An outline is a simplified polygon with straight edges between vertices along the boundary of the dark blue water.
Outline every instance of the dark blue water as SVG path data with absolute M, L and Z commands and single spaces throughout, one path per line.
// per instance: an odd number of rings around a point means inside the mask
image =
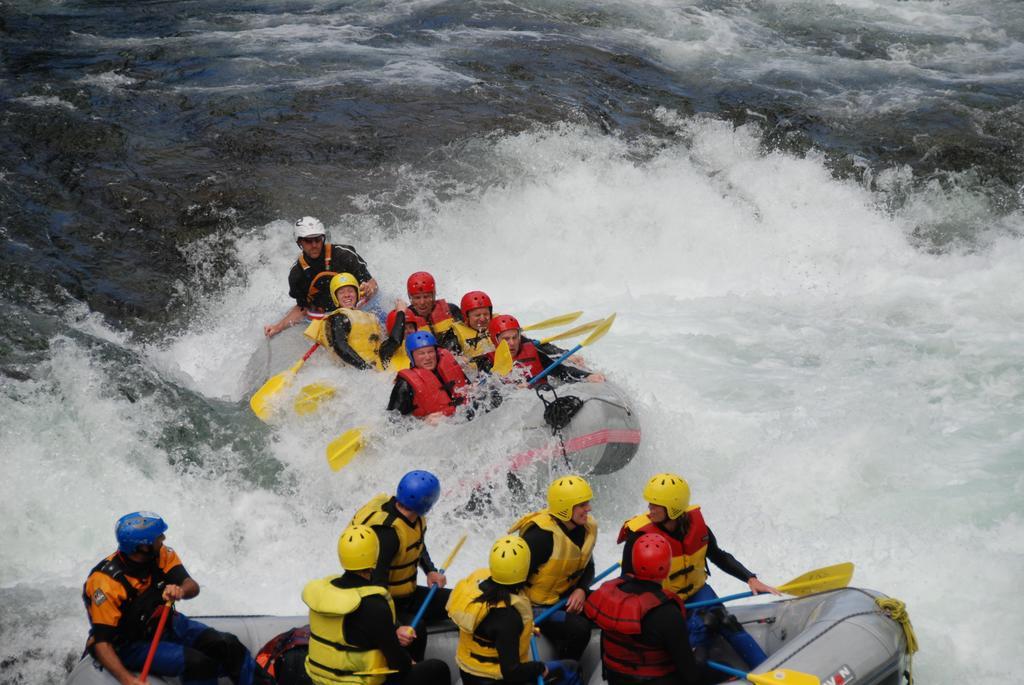
M 824 153 L 836 175 L 863 178 L 905 164 L 913 178 L 882 195 L 895 212 L 914 188 L 936 182 L 951 192 L 979 194 L 987 201 L 974 215 L 922 225 L 916 236 L 922 250 L 976 245 L 993 220 L 1019 210 L 1024 179 L 1024 85 L 1021 5 L 1011 2 L 855 6 L 732 2 L 662 3 L 314 2 L 71 2 L 7 2 L 3 11 L 0 156 L 3 227 L 2 288 L 16 301 L 62 302 L 69 296 L 118 321 L 167 319 L 168 293 L 158 284 L 187 270 L 176 247 L 224 230 L 304 213 L 332 216 L 354 212 L 352 197 L 383 192 L 409 196 L 395 185 L 395 169 L 406 164 L 457 181 L 475 176 L 472 162 L 460 165 L 460 145 L 499 132 L 513 132 L 565 121 L 582 122 L 610 135 L 671 140 L 673 136 L 653 115 L 657 107 L 758 125 L 766 148 Z M 384 223 L 400 226 L 411 217 L 397 210 Z M 211 253 L 210 260 L 226 268 L 233 256 Z

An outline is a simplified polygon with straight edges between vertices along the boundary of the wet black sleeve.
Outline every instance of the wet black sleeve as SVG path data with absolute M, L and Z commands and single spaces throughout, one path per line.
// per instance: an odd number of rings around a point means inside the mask
M 429 573 L 437 571 L 437 567 L 432 561 L 431 557 L 424 541 L 424 543 L 419 560 L 419 565 L 425 573 Z
M 399 551 L 399 542 L 397 534 L 390 526 L 377 525 L 372 527 L 377 535 L 379 543 L 379 551 L 377 564 L 371 574 L 371 584 L 388 587 L 389 568 L 392 560 Z
M 412 413 L 414 409 L 414 394 L 411 386 L 403 378 L 396 378 L 389 401 L 387 408 L 388 411 L 397 411 L 404 415 L 408 415 Z
M 526 543 L 530 550 L 530 562 L 529 573 L 532 575 L 543 564 L 549 560 L 553 551 L 553 534 L 540 528 L 539 526 L 533 525 L 521 534 L 523 539 Z
M 289 291 L 289 297 L 293 298 L 298 306 L 302 308 L 308 308 L 309 304 L 307 297 L 309 286 L 309 279 L 297 261 L 292 267 L 288 275 Z
M 91 648 L 95 643 L 104 642 L 114 643 L 118 635 L 118 630 L 115 626 L 111 626 L 102 624 L 93 624 L 90 629 L 90 635 L 92 639 L 89 644 L 91 653 Z
M 191 577 L 185 568 L 181 563 L 169 569 L 165 574 L 165 582 L 168 584 L 178 585 L 180 586 L 183 582 Z
M 707 552 L 707 559 L 719 568 L 728 574 L 744 582 L 746 582 L 756 575 L 735 559 L 733 555 L 721 549 L 718 545 L 715 535 L 708 529 L 709 536 Z
M 352 626 L 355 630 L 353 634 L 359 634 L 367 636 L 371 644 L 382 651 L 387 661 L 389 668 L 395 669 L 404 675 L 412 666 L 412 661 L 407 651 L 401 647 L 396 634 L 396 630 L 387 601 L 382 596 L 369 596 L 364 599 L 358 611 L 357 619 L 361 619 Z
M 447 303 L 451 314 L 454 319 L 459 322 L 463 321 L 462 313 L 460 308 L 456 305 L 452 303 Z
M 462 352 L 457 335 L 453 329 L 449 329 L 441 334 L 437 337 L 437 344 L 456 355 L 462 355 Z
M 372 277 L 367 267 L 365 260 L 356 252 L 355 248 L 349 245 L 332 244 L 332 271 L 341 272 L 347 272 L 355 276 L 360 283 L 370 280 Z
M 639 536 L 635 531 L 628 531 L 624 546 L 621 564 L 621 569 L 622 573 L 632 574 L 632 565 L 631 561 L 633 545 Z
M 595 563 L 592 555 L 573 589 L 581 589 L 588 593 L 589 593 L 589 589 L 594 580 L 595 574 Z
M 351 330 L 351 322 L 347 316 L 339 313 L 329 318 L 328 323 L 331 328 L 331 336 L 332 348 L 345 363 L 356 368 L 365 370 L 371 368 L 351 347 L 348 343 L 348 335 Z
M 514 608 L 496 608 L 491 610 L 476 630 L 481 636 L 494 642 L 499 656 L 500 667 L 503 681 L 507 683 L 533 683 L 542 674 L 545 668 L 543 662 L 534 661 L 524 662 L 519 661 L 519 637 L 524 629 L 522 618 Z
M 566 382 L 574 382 L 582 380 L 591 375 L 590 372 L 584 371 L 564 362 L 547 374 Z M 538 358 L 543 367 L 546 368 L 555 361 L 543 352 L 538 349 Z
M 484 373 L 491 373 L 493 366 L 493 360 L 489 358 L 486 354 L 475 357 L 470 361 L 475 365 L 479 372 Z
M 384 367 L 387 368 L 393 355 L 404 342 L 405 315 L 404 311 L 399 310 L 396 315 L 394 323 L 390 331 L 388 331 L 387 336 L 378 349 L 378 353 Z
M 648 612 L 641 624 L 641 638 L 648 644 L 661 646 L 667 651 L 675 666 L 676 682 L 682 685 L 699 685 L 700 675 L 688 638 L 688 627 L 683 614 L 675 604 L 665 604 Z

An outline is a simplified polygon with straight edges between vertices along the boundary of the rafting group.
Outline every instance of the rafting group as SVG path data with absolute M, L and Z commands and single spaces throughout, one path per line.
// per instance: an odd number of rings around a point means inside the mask
M 341 363 L 356 368 L 397 373 L 387 410 L 433 421 L 452 415 L 462 406 L 469 417 L 500 402 L 500 393 L 481 382 L 492 374 L 533 387 L 552 377 L 564 382 L 604 382 L 604 376 L 571 365 L 579 360 L 552 343 L 554 339 L 589 333 L 594 340 L 611 326 L 611 318 L 583 324 L 544 341 L 528 339 L 517 318 L 509 314 L 494 315 L 491 298 L 481 290 L 466 292 L 458 307 L 437 296 L 436 280 L 425 270 L 410 274 L 405 285 L 409 302 L 397 301 L 389 314 L 372 304 L 378 294 L 378 285 L 360 254 L 350 245 L 329 243 L 323 223 L 308 215 L 295 224 L 295 239 L 301 251 L 289 273 L 289 294 L 296 302 L 280 320 L 264 327 L 264 334 L 271 338 L 291 326 L 312 319 L 305 333 L 315 342 L 308 355 L 319 346 L 332 352 Z M 285 386 L 281 374 L 268 380 L 249 402 L 254 412 L 264 420 L 271 414 L 275 395 Z M 581 312 L 527 326 L 526 330 L 572 322 Z M 300 363 L 286 373 L 293 376 Z
M 228 677 L 237 685 L 315 685 L 451 684 L 450 658 L 426 658 L 428 626 L 450 620 L 459 631 L 453 660 L 464 685 L 496 683 L 583 683 L 580 663 L 595 628 L 599 630 L 603 676 L 610 684 L 691 685 L 721 681 L 723 665 L 708 658 L 709 643 L 720 635 L 751 670 L 767 658 L 763 649 L 725 609 L 709 583 L 708 562 L 748 585 L 751 594 L 778 593 L 720 547 L 682 477 L 667 472 L 653 476 L 642 491 L 648 510 L 624 522 L 616 539 L 624 547 L 621 561 L 597 575 L 593 555 L 599 525 L 590 511 L 594 492 L 585 478 L 574 475 L 559 477 L 548 485 L 546 507 L 522 516 L 491 546 L 487 564 L 448 589 L 445 571 L 467 538 L 463 536 L 439 568 L 433 561 L 426 542 L 427 515 L 440 497 L 441 484 L 433 473 L 417 469 L 403 475 L 392 494 L 380 493 L 358 508 L 336 542 L 341 571 L 307 582 L 301 596 L 308 609 L 308 625 L 295 625 L 249 652 L 234 635 L 193 620 L 173 609 L 174 602 L 195 597 L 200 590 L 175 551 L 163 544 L 167 525 L 155 512 L 133 512 L 115 523 L 118 548 L 93 568 L 82 590 L 91 628 L 86 649 L 100 667 L 123 685 L 139 685 L 149 673 L 178 677 L 185 684 L 213 684 L 217 677 Z M 853 569 L 837 578 L 818 573 L 810 591 L 845 586 Z M 536 636 L 545 638 L 555 657 L 545 661 L 536 657 Z M 779 670 L 770 682 L 797 685 L 809 682 Z M 84 671 L 90 680 L 71 678 L 71 685 L 98 682 L 95 671 Z M 620 568 L 621 575 L 594 588 L 596 583 Z M 795 580 L 780 589 L 797 594 Z M 421 569 L 427 585 L 417 583 Z

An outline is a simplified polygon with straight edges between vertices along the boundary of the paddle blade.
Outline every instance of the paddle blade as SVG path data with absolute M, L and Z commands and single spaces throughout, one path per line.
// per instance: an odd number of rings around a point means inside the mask
M 300 415 L 304 415 L 312 413 L 318 410 L 320 403 L 334 396 L 336 393 L 335 387 L 320 383 L 314 383 L 304 386 L 298 393 L 294 401 L 294 408 L 296 413 Z
M 820 679 L 812 674 L 786 669 L 777 669 L 769 672 L 756 674 L 752 673 L 746 674 L 745 679 L 756 685 L 820 685 Z
M 582 310 L 554 317 L 523 327 L 522 330 L 525 331 L 541 329 L 568 324 L 578 319 L 583 314 Z
M 329 466 L 332 470 L 337 471 L 347 465 L 365 445 L 365 439 L 361 428 L 352 428 L 334 440 L 327 446 L 326 455 Z
M 611 327 L 616 317 L 614 313 L 596 327 L 594 331 L 584 340 L 579 344 L 582 346 L 586 346 L 595 342 L 605 335 Z
M 502 340 L 499 344 L 495 351 L 494 361 L 492 367 L 492 371 L 502 376 L 506 376 L 512 370 L 514 363 L 507 341 Z
M 547 337 L 540 340 L 541 345 L 556 341 L 572 337 L 591 331 L 602 323 L 605 319 L 600 319 L 591 322 L 585 323 L 562 332 L 558 334 Z
M 302 363 L 301 361 L 287 370 L 279 373 L 267 380 L 261 387 L 250 399 L 250 407 L 256 416 L 265 422 L 269 420 L 272 414 L 274 399 L 278 393 L 289 386 Z
M 847 587 L 852 577 L 854 570 L 854 565 L 851 561 L 817 569 L 806 573 L 777 588 L 783 593 L 796 596 L 802 596 Z

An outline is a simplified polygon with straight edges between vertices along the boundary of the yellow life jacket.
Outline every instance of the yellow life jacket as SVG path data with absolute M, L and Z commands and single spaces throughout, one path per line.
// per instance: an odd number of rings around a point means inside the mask
M 458 341 L 462 355 L 468 359 L 485 354 L 494 350 L 494 347 L 487 332 L 480 333 L 463 322 L 454 322 L 452 328 Z
M 372 498 L 368 503 L 358 510 L 353 518 L 351 523 L 372 526 L 389 526 L 397 533 L 399 545 L 398 551 L 389 564 L 388 588 L 393 599 L 411 595 L 415 591 L 419 560 L 424 546 L 424 539 L 427 522 L 424 516 L 419 516 L 413 526 L 409 525 L 402 516 L 383 510 L 383 506 L 389 502 L 391 498 L 388 494 L 381 493 Z
M 311 322 L 304 334 L 320 344 L 324 348 L 333 352 L 333 337 L 329 318 L 343 313 L 348 319 L 351 326 L 346 342 L 361 359 L 378 370 L 383 370 L 378 350 L 382 337 L 382 332 L 378 319 L 372 314 L 355 309 L 339 308 L 329 313 L 322 318 Z
M 406 349 L 404 341 L 396 350 L 390 359 L 386 368 L 386 370 L 396 372 L 410 368 L 412 367 Z
M 485 568 L 476 571 L 455 585 L 451 593 L 446 607 L 448 614 L 460 631 L 456 654 L 456 662 L 460 669 L 479 677 L 498 680 L 502 678 L 498 653 L 495 644 L 475 635 L 475 631 L 493 608 L 506 608 L 509 604 L 501 603 L 494 606 L 475 601 L 481 594 L 479 584 L 490 576 L 489 570 Z M 523 594 L 511 594 L 511 606 L 518 611 L 522 619 L 524 628 L 519 637 L 519 662 L 530 662 L 530 638 L 533 634 L 533 612 L 529 601 Z
M 672 555 L 669 574 L 663 583 L 663 587 L 686 599 L 692 596 L 705 585 L 707 578 L 706 557 L 709 534 L 699 507 L 694 507 L 685 514 L 689 517 L 689 527 L 686 534 L 682 540 L 671 536 L 651 521 L 647 513 L 636 516 L 626 522 L 625 527 L 634 532 L 642 531 L 648 533 L 661 534 L 670 544 Z
M 356 611 L 365 597 L 377 595 L 385 597 L 389 604 L 394 622 L 394 605 L 385 588 L 378 586 L 369 586 L 354 588 L 339 588 L 331 583 L 338 575 L 310 581 L 303 589 L 302 600 L 309 608 L 310 632 L 309 651 L 305 664 L 307 673 L 316 685 L 379 685 L 385 681 L 387 674 L 398 672 L 389 668 L 383 652 L 378 649 L 363 649 L 355 647 L 346 638 L 344 631 L 344 617 Z
M 545 509 L 525 515 L 509 529 L 508 533 L 518 532 L 521 536 L 530 526 L 536 526 L 552 534 L 553 545 L 551 557 L 544 563 L 528 578 L 525 593 L 533 604 L 545 606 L 553 604 L 563 597 L 576 583 L 591 559 L 597 533 L 597 523 L 593 516 L 589 515 L 584 527 L 586 531 L 582 547 L 577 546 L 568 536 L 552 515 Z

